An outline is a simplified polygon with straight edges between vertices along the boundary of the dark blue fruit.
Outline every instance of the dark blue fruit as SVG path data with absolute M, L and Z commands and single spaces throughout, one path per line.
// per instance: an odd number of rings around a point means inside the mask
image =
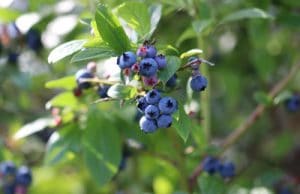
M 160 92 L 158 90 L 154 89 L 152 90 L 151 90 L 147 93 L 145 97 L 148 104 L 157 104 L 161 98 Z
M 157 126 L 155 120 L 149 119 L 148 119 L 144 116 L 140 119 L 139 123 L 141 130 L 146 133 L 152 133 L 156 131 L 157 130 Z
M 176 86 L 177 75 L 175 74 L 166 82 L 166 86 L 172 88 Z
M 162 69 L 166 67 L 167 63 L 166 59 L 164 55 L 160 54 L 160 55 L 155 56 L 155 61 L 156 61 L 158 65 L 158 69 Z
M 15 194 L 15 185 L 4 185 L 3 188 L 3 194 Z
M 193 75 L 191 82 L 190 81 L 190 86 L 193 91 L 198 92 L 205 90 L 205 89 L 207 86 L 207 80 L 204 76 L 198 75 L 194 76 Z
M 26 37 L 26 42 L 29 48 L 33 49 L 31 50 L 37 51 L 41 49 L 42 47 L 41 37 L 39 31 L 38 31 L 34 29 L 31 29 L 27 32 Z
M 224 163 L 220 165 L 219 166 L 218 170 L 220 174 L 223 178 L 230 178 L 234 176 L 235 174 L 235 167 L 233 163 L 231 162 L 227 162 L 225 163 Z
M 149 58 L 154 58 L 156 56 L 157 52 L 156 48 L 152 45 L 146 45 L 146 57 Z
M 145 117 L 148 119 L 154 119 L 158 118 L 159 114 L 159 110 L 157 106 L 153 105 L 148 105 L 145 110 Z
M 108 97 L 107 93 L 110 87 L 111 86 L 105 85 L 98 88 L 98 94 L 100 97 L 101 98 L 107 98 Z
M 158 105 L 159 109 L 162 114 L 170 114 L 174 113 L 177 109 L 178 107 L 177 102 L 174 98 L 170 97 L 165 97 L 160 100 Z
M 155 75 L 158 69 L 158 67 L 157 63 L 154 59 L 150 58 L 146 58 L 142 60 L 139 65 L 139 72 L 142 76 L 149 77 Z
M 140 112 L 144 113 L 145 110 L 148 105 L 148 104 L 145 97 L 142 97 L 138 99 L 137 102 L 137 108 Z
M 9 63 L 17 64 L 15 63 L 17 63 L 19 54 L 15 52 L 11 51 L 8 53 L 8 59 L 7 59 Z
M 117 63 L 121 69 L 129 68 L 136 63 L 137 59 L 136 60 L 136 56 L 133 52 L 129 51 L 126 51 L 128 52 L 125 52 L 120 56 L 117 58 Z
M 5 162 L 1 163 L 0 168 L 0 173 L 2 176 L 11 175 L 15 175 L 16 171 L 16 167 L 14 163 L 10 161 Z
M 77 85 L 78 83 L 78 87 L 81 89 L 87 89 L 91 87 L 92 86 L 90 82 L 84 82 L 79 79 L 89 79 L 93 78 L 93 75 L 86 69 L 81 69 L 75 74 Z
M 26 186 L 28 187 L 31 184 L 32 180 L 32 176 L 31 171 L 28 167 L 24 166 L 21 166 L 18 170 L 16 176 L 16 181 L 17 185 L 21 185 Z
M 299 110 L 300 110 L 300 96 L 298 95 L 294 95 L 292 96 L 288 99 L 285 101 L 285 105 L 288 111 L 295 112 Z
M 169 128 L 172 124 L 172 116 L 164 114 L 162 114 L 157 120 L 157 124 L 158 128 Z
M 214 174 L 219 169 L 220 163 L 218 159 L 213 157 L 208 156 L 208 157 L 205 158 L 202 164 L 203 168 L 203 170 L 210 174 Z

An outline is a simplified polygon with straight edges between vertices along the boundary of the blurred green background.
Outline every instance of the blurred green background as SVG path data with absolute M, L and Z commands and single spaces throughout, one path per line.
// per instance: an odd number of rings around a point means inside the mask
M 29 194 L 95 194 L 99 193 L 132 194 L 148 193 L 163 194 L 187 194 L 187 178 L 207 153 L 215 153 L 218 144 L 244 120 L 258 104 L 266 104 L 267 108 L 263 115 L 238 142 L 225 152 L 224 160 L 233 160 L 237 167 L 237 175 L 233 180 L 225 182 L 216 177 L 210 182 L 213 186 L 204 186 L 200 183 L 194 190 L 195 193 L 212 194 L 218 193 L 257 194 L 277 193 L 278 187 L 289 187 L 295 193 L 300 193 L 300 143 L 300 112 L 289 112 L 284 105 L 284 100 L 292 94 L 300 92 L 300 72 L 274 100 L 268 98 L 267 93 L 277 82 L 285 77 L 292 65 L 299 63 L 300 35 L 300 0 L 184 0 L 138 1 L 150 8 L 154 5 L 161 6 L 161 19 L 153 36 L 158 45 L 172 45 L 181 53 L 194 48 L 200 48 L 205 52 L 200 56 L 216 64 L 214 67 L 202 67 L 203 74 L 209 77 L 209 100 L 194 94 L 186 106 L 187 111 L 195 111 L 195 116 L 191 119 L 200 130 L 187 129 L 192 131 L 186 142 L 172 129 L 149 135 L 142 134 L 138 127 L 138 122 L 134 120 L 136 112 L 133 104 L 127 104 L 121 110 L 117 101 L 98 104 L 92 108 L 99 116 L 99 123 L 90 120 L 84 116 L 91 101 L 96 100 L 95 96 L 89 95 L 78 102 L 74 96 L 63 98 L 59 110 L 62 117 L 62 124 L 58 126 L 49 107 L 49 101 L 64 90 L 44 88 L 46 82 L 75 74 L 78 69 L 85 66 L 87 61 L 70 63 L 71 56 L 50 65 L 47 60 L 50 51 L 62 43 L 77 39 L 89 38 L 91 30 L 89 23 L 93 18 L 98 2 L 91 0 L 0 0 L 0 26 L 15 22 L 20 31 L 21 38 L 11 39 L 9 43 L 1 42 L 0 59 L 0 161 L 11 160 L 18 164 L 27 164 L 32 168 L 34 180 L 29 190 Z M 110 146 L 110 142 L 118 141 L 115 150 L 129 149 L 130 154 L 126 162 L 126 168 L 115 174 L 109 183 L 99 185 L 96 177 L 103 176 L 95 163 L 93 167 L 86 163 L 82 130 L 87 122 L 110 129 L 110 124 L 114 125 L 116 129 L 113 134 L 102 133 L 99 137 L 99 142 L 107 143 L 104 149 Z M 40 32 L 43 48 L 37 52 L 27 47 L 23 37 L 31 28 Z M 180 90 L 172 91 L 171 95 L 185 95 L 186 83 L 191 73 L 183 72 L 179 78 Z M 109 6 L 112 10 L 129 1 L 108 0 L 99 2 Z M 233 18 L 227 17 L 237 12 L 254 8 L 265 12 L 256 12 Z M 8 57 L 13 51 L 19 55 L 16 62 L 9 62 Z M 202 174 L 199 179 L 211 179 L 206 174 Z M 93 169 L 98 175 L 90 176 Z M 17 134 L 26 138 L 15 138 Z M 30 122 L 25 131 L 23 126 Z M 31 124 L 38 119 L 39 123 Z M 211 188 L 222 188 L 221 191 Z M 26 136 L 26 131 L 32 134 Z M 80 121 L 73 122 L 74 118 Z

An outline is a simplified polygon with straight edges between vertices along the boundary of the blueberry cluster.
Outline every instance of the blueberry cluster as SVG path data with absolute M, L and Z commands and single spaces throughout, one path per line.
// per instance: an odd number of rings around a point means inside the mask
M 18 62 L 18 58 L 22 49 L 23 44 L 25 41 L 25 45 L 30 49 L 36 52 L 40 51 L 40 50 L 43 46 L 41 40 L 41 36 L 39 31 L 35 29 L 31 29 L 25 34 L 21 34 L 21 33 L 18 27 L 15 22 L 10 22 L 12 23 L 4 24 L 0 24 L 0 45 L 1 49 L 0 50 L 5 52 L 7 55 L 7 61 L 10 63 L 16 63 Z
M 130 51 L 125 52 L 120 56 L 117 59 L 117 65 L 123 70 L 124 74 L 128 75 L 132 72 L 137 73 L 142 77 L 143 83 L 147 86 L 154 86 L 158 83 L 157 72 L 160 70 L 165 68 L 167 64 L 166 57 L 162 54 L 157 54 L 157 50 L 154 45 L 150 44 L 149 41 L 145 41 L 143 45 L 137 49 L 136 55 L 134 52 Z
M 285 101 L 285 105 L 287 110 L 291 112 L 295 112 L 300 110 L 300 95 L 295 94 L 293 95 Z
M 225 162 L 223 163 L 218 159 L 214 157 L 209 156 L 204 159 L 202 164 L 203 170 L 212 175 L 213 174 L 218 172 L 222 177 L 226 179 L 228 178 L 232 178 L 235 174 L 235 167 L 233 163 L 231 162 Z
M 24 166 L 22 166 L 17 169 L 14 163 L 9 161 L 5 162 L 0 163 L 0 177 L 2 184 L 1 184 L 3 188 L 2 189 L 4 194 L 26 194 L 27 192 L 28 187 L 31 185 L 32 181 L 32 176 L 31 171 L 28 167 Z
M 96 64 L 97 63 L 91 62 L 87 64 L 86 68 L 83 68 L 77 71 L 75 75 L 77 86 L 73 91 L 73 94 L 78 97 L 81 96 L 83 90 L 89 89 L 93 87 L 93 83 L 90 81 L 88 81 L 88 79 L 92 79 L 96 77 L 95 73 L 96 71 Z M 106 98 L 109 96 L 107 95 L 108 89 L 111 87 L 108 85 L 102 84 L 98 84 L 97 87 L 97 93 L 100 98 Z
M 196 57 L 193 57 L 189 58 L 188 62 L 192 70 L 192 78 L 190 84 L 191 89 L 196 92 L 204 91 L 207 86 L 207 79 L 203 76 L 200 74 L 199 67 L 200 63 L 201 65 L 201 60 Z
M 151 133 L 155 132 L 158 128 L 169 128 L 172 124 L 173 119 L 171 115 L 176 111 L 178 107 L 177 102 L 174 98 L 170 97 L 161 97 L 161 95 L 159 91 L 155 89 L 148 91 L 147 94 L 143 97 L 139 98 L 137 103 L 137 107 L 140 112 L 144 114 L 141 118 L 139 122 L 140 127 L 143 132 L 147 133 Z

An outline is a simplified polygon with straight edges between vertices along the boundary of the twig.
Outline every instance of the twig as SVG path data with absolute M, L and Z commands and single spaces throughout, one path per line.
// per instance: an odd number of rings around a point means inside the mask
M 266 108 L 266 106 L 261 104 L 259 104 L 243 123 L 232 132 L 224 141 L 221 145 L 222 149 L 222 152 L 220 152 L 220 156 L 221 155 L 232 145 L 237 142 L 242 135 L 253 125 L 262 114 Z M 271 99 L 273 99 L 292 79 L 300 68 L 300 63 L 297 64 L 293 66 L 287 75 L 274 86 L 268 94 Z M 202 170 L 202 163 L 200 163 L 194 170 L 188 180 L 190 193 L 191 193 L 196 182 L 198 176 L 201 174 Z
M 94 78 L 80 78 L 79 82 L 80 81 L 81 82 L 85 82 L 98 83 L 102 84 L 113 85 L 120 82 L 116 81 L 109 81 L 104 79 L 100 79 L 96 77 Z

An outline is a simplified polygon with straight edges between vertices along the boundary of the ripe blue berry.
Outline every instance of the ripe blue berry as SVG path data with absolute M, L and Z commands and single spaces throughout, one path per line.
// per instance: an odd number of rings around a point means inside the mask
M 288 111 L 294 112 L 300 110 L 300 96 L 298 95 L 294 95 L 292 96 L 288 99 L 285 102 L 286 107 Z
M 172 88 L 176 86 L 177 75 L 175 74 L 166 82 L 166 86 Z
M 146 57 L 149 58 L 154 58 L 156 56 L 157 52 L 156 48 L 152 45 L 146 45 Z
M 158 128 L 169 128 L 172 124 L 172 120 L 173 120 L 171 116 L 166 114 L 162 114 L 157 120 L 157 124 Z
M 40 34 L 37 30 L 33 29 L 30 29 L 26 35 L 26 42 L 29 48 L 30 48 L 35 51 L 37 51 L 42 48 L 42 46 Z
M 158 69 L 162 69 L 166 67 L 167 63 L 166 59 L 164 55 L 160 54 L 160 55 L 155 56 L 155 61 L 156 61 L 158 65 Z
M 21 166 L 18 170 L 16 176 L 16 181 L 17 185 L 29 186 L 31 184 L 32 180 L 32 176 L 31 171 L 28 167 L 24 166 Z
M 16 168 L 14 163 L 10 161 L 5 162 L 1 163 L 0 168 L 0 174 L 3 176 L 10 175 L 14 175 L 16 172 Z
M 105 85 L 103 86 L 98 88 L 98 94 L 100 97 L 101 98 L 107 98 L 108 97 L 107 93 L 110 87 L 111 86 Z
M 155 120 L 149 119 L 148 119 L 144 116 L 140 119 L 139 123 L 141 130 L 145 132 L 146 133 L 152 133 L 156 131 L 157 130 L 157 126 Z
M 145 97 L 148 104 L 157 104 L 161 98 L 160 92 L 158 90 L 154 89 L 152 90 L 151 90 L 147 93 Z
M 174 113 L 177 109 L 177 102 L 174 98 L 170 97 L 163 97 L 159 102 L 158 106 L 161 113 L 164 114 L 170 114 Z
M 150 77 L 156 74 L 158 67 L 157 63 L 154 59 L 150 58 L 146 58 L 142 60 L 139 65 L 139 70 L 140 68 L 139 72 L 142 76 L 149 77 Z
M 136 60 L 136 55 L 132 52 L 130 51 L 126 51 L 128 52 L 125 52 L 120 56 L 117 58 L 117 63 L 121 69 L 130 68 L 134 63 L 135 65 L 137 58 Z
M 227 162 L 225 163 L 224 163 L 220 165 L 219 166 L 218 170 L 220 174 L 223 178 L 230 178 L 234 176 L 235 174 L 235 167 L 233 163 L 231 162 Z
M 90 82 L 84 82 L 79 79 L 89 79 L 93 78 L 93 76 L 88 70 L 84 69 L 80 69 L 75 75 L 78 86 L 81 89 L 87 89 L 91 87 L 92 86 Z
M 17 63 L 19 54 L 15 52 L 11 51 L 8 53 L 8 59 L 7 59 L 9 63 L 16 64 Z
M 208 157 L 205 158 L 202 164 L 203 168 L 203 170 L 210 174 L 214 174 L 219 169 L 220 163 L 218 159 L 213 157 L 208 156 Z
M 159 110 L 157 106 L 153 105 L 148 105 L 145 110 L 145 117 L 148 119 L 154 119 L 158 118 L 159 114 Z
M 195 75 L 197 76 L 192 77 L 192 79 L 190 83 L 190 86 L 193 91 L 198 92 L 205 90 L 205 89 L 207 86 L 207 79 L 204 77 L 200 75 Z
M 138 99 L 137 102 L 137 108 L 140 112 L 144 113 L 145 110 L 148 105 L 146 98 L 147 97 L 142 97 Z

